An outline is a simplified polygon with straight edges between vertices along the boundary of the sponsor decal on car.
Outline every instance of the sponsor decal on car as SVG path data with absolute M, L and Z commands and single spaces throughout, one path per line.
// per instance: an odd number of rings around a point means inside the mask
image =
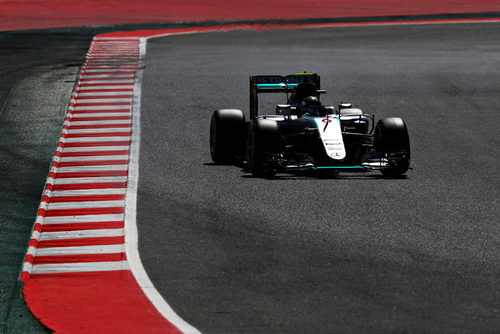
M 346 153 L 342 136 L 342 133 L 338 117 L 328 117 L 324 118 L 315 118 L 322 141 L 326 152 L 329 157 L 336 160 L 340 160 L 346 158 Z

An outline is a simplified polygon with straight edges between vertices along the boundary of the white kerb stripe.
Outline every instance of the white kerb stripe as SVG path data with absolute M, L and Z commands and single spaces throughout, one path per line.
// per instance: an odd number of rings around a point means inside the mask
M 63 153 L 75 153 L 92 152 L 101 155 L 108 155 L 107 151 L 127 151 L 129 148 L 129 146 L 112 146 L 113 142 L 109 142 L 110 146 L 101 146 L 79 147 L 64 147 Z M 63 156 L 61 159 L 65 159 L 80 158 L 84 159 L 88 157 L 69 157 L 67 158 Z M 124 155 L 120 155 L 121 158 Z
M 47 256 L 70 255 L 98 254 L 107 254 L 120 253 L 125 251 L 125 244 L 118 244 L 116 245 L 108 245 L 86 246 L 64 247 L 42 248 L 38 248 L 36 252 L 36 256 Z
M 108 155 L 106 156 L 93 156 L 73 157 L 64 157 L 59 160 L 62 162 L 75 162 L 94 161 L 115 160 L 128 160 L 128 155 Z M 125 148 L 126 149 L 127 148 L 123 146 L 123 148 Z
M 87 129 L 76 129 L 74 130 L 70 128 L 68 131 L 69 134 L 74 134 L 93 133 L 98 133 L 117 132 L 127 132 L 131 130 L 130 124 L 126 124 L 130 126 L 126 127 L 112 128 L 107 128 Z
M 104 98 L 85 99 L 77 99 L 77 104 L 80 103 L 105 103 L 124 102 L 128 102 L 130 103 L 132 98 L 116 98 L 102 97 Z
M 82 70 L 85 71 L 92 70 L 101 71 L 105 70 L 130 71 L 137 71 L 137 63 L 138 62 L 134 61 L 128 64 L 117 64 L 107 65 L 91 64 L 87 64 L 83 66 Z
M 138 51 L 138 48 L 136 43 L 124 42 L 100 42 L 90 46 L 89 50 L 97 50 L 104 49 L 112 51 L 116 50 L 129 49 L 133 49 Z
M 133 80 L 87 80 L 83 81 L 82 80 L 82 84 L 115 84 L 113 83 L 119 84 L 117 83 L 126 84 L 132 84 L 133 82 Z
M 77 202 L 65 202 L 49 203 L 48 208 L 49 212 L 50 210 L 73 209 L 96 208 L 119 207 L 124 207 L 125 201 L 121 200 L 122 201 L 99 201 Z
M 88 69 L 87 68 L 83 69 L 84 74 L 85 73 L 91 73 L 110 72 L 114 72 L 118 73 L 123 72 L 134 72 L 135 74 L 135 68 L 130 70 L 118 68 L 100 69 Z
M 45 264 L 33 265 L 33 274 L 63 273 L 74 272 L 85 272 L 102 271 L 106 271 L 129 270 L 128 261 L 113 261 L 111 262 L 93 262 L 71 263 L 49 264 Z
M 136 62 L 137 60 L 136 56 L 133 54 L 129 54 L 127 55 L 101 55 L 97 57 L 93 57 L 89 59 L 88 60 L 87 64 L 91 65 L 100 64 L 117 64 L 115 63 L 121 64 L 127 62 Z
M 128 54 L 124 55 L 118 54 L 115 54 L 111 55 L 104 55 L 100 57 L 91 55 L 87 55 L 87 64 L 104 63 L 117 63 L 128 62 L 137 61 L 137 56 L 133 54 Z
M 115 64 L 130 63 L 134 63 L 138 60 L 134 54 L 123 55 L 106 55 L 102 54 L 104 55 L 99 55 L 96 57 L 92 57 L 87 60 L 87 65 L 105 64 L 109 65 L 110 64 Z
M 121 110 L 115 112 L 101 112 L 100 108 L 96 112 L 80 113 L 76 110 L 72 117 L 72 118 L 87 119 L 97 118 L 92 121 L 107 121 L 98 118 L 108 117 L 130 117 L 132 113 L 128 111 L 129 107 L 125 106 L 121 106 L 121 108 L 113 107 L 115 109 L 108 109 L 110 110 Z M 77 110 L 83 111 L 84 110 L 91 111 L 97 109 L 85 109 L 86 107 L 81 107 Z M 109 120 L 122 121 L 126 122 L 128 120 L 113 119 Z M 126 110 L 122 112 L 121 109 Z M 80 120 L 83 121 L 85 120 Z
M 121 137 L 84 137 L 70 138 L 66 138 L 66 143 L 85 142 L 91 142 L 110 141 L 111 146 L 113 141 L 125 141 L 130 139 L 130 136 L 125 136 Z
M 85 64 L 88 66 L 109 65 L 121 66 L 130 65 L 137 65 L 137 58 L 132 56 L 127 56 L 118 58 L 118 56 L 114 55 L 116 56 L 108 57 L 98 57 L 92 58 L 88 57 Z
M 136 61 L 126 63 L 124 62 L 109 64 L 98 64 L 100 63 L 86 64 L 83 69 L 84 70 L 107 70 L 111 69 L 128 70 L 137 70 L 138 65 Z
M 65 217 L 45 217 L 44 224 L 61 224 L 82 223 L 106 222 L 115 221 L 124 221 L 124 214 L 106 214 L 104 215 L 89 215 Z
M 104 165 L 80 166 L 62 167 L 58 167 L 57 172 L 57 173 L 74 172 L 98 171 L 124 171 L 128 170 L 128 166 L 127 164 L 123 165 Z
M 99 72 L 108 71 L 113 71 L 115 70 L 119 72 L 122 71 L 136 71 L 137 69 L 137 63 L 132 63 L 134 64 L 128 64 L 106 65 L 87 65 L 83 67 L 83 71 Z
M 133 87 L 133 84 L 113 85 L 108 85 L 98 86 L 90 85 L 80 84 L 77 89 L 77 90 L 81 91 L 88 90 L 97 90 L 95 91 L 102 90 L 122 89 L 130 89 L 130 91 Z
M 118 91 L 116 92 L 82 92 L 78 94 L 79 97 L 96 96 L 103 96 L 110 97 L 118 95 L 124 95 L 129 96 L 130 93 L 128 92 L 122 92 Z M 130 98 L 132 98 L 132 95 L 130 95 Z
M 104 237 L 116 237 L 124 235 L 124 228 L 118 228 L 116 229 L 108 229 L 86 230 L 69 231 L 55 232 L 45 232 L 41 233 L 39 240 L 52 240 L 75 239 L 87 238 Z
M 130 125 L 131 124 L 131 120 L 104 120 L 102 121 L 73 121 L 71 122 L 71 126 L 88 125 L 96 125 L 115 124 L 126 124 Z
M 127 188 L 106 188 L 104 189 L 92 189 L 72 190 L 52 191 L 51 196 L 55 198 L 60 197 L 77 196 L 81 196 L 104 195 L 116 195 L 125 194 Z
M 122 55 L 127 54 L 132 54 L 138 57 L 139 53 L 139 52 L 138 48 L 131 45 L 121 44 L 118 45 L 96 45 L 89 48 L 89 53 L 93 55 L 98 54 L 109 54 L 113 55 L 120 54 Z
M 79 106 L 78 103 L 75 107 L 75 111 L 82 110 L 111 110 L 130 109 L 130 105 L 129 104 L 119 105 L 121 104 L 116 105 L 106 106 Z
M 127 177 L 125 176 L 120 176 L 116 177 L 92 177 L 70 178 L 57 178 L 54 180 L 54 184 L 59 185 L 64 184 L 68 184 L 91 183 L 115 183 L 127 182 Z
M 98 55 L 96 56 L 111 55 L 109 56 L 122 55 L 133 56 L 138 57 L 139 50 L 136 48 L 132 46 L 126 45 L 123 45 L 119 46 L 101 46 L 91 47 L 88 54 L 94 56 Z
M 125 78 L 132 79 L 134 78 L 134 74 L 124 73 L 126 74 L 113 73 L 115 74 L 84 74 L 84 78 L 86 79 L 101 78 L 107 78 L 111 79 L 116 78 Z
M 108 52 L 108 55 L 104 55 L 100 56 L 96 54 L 95 56 L 91 51 L 91 53 L 87 53 L 87 62 L 89 63 L 103 61 L 112 61 L 112 62 L 116 61 L 118 62 L 122 60 L 126 60 L 137 61 L 137 54 L 135 53 L 128 53 L 124 54 L 118 53 L 112 53 Z M 105 50 L 101 50 L 100 52 L 106 52 Z M 131 52 L 128 50 L 126 50 L 126 52 Z
M 22 269 L 23 272 L 33 273 L 32 272 L 33 265 L 32 264 L 28 262 L 24 262 Z M 30 248 L 32 248 L 33 247 L 29 247 L 27 254 L 27 255 L 30 254 Z

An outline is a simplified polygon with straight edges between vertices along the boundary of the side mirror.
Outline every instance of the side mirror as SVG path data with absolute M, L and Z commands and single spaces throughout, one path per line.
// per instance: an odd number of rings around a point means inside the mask
M 350 108 L 352 107 L 352 103 L 342 103 L 340 104 L 339 105 L 339 111 L 343 109 Z
M 337 115 L 336 110 L 334 106 L 325 106 L 324 108 L 326 112 L 326 114 L 331 115 L 335 115 L 336 113 Z
M 290 113 L 291 105 L 287 104 L 278 104 L 276 108 L 276 114 L 279 115 L 283 115 L 288 116 Z

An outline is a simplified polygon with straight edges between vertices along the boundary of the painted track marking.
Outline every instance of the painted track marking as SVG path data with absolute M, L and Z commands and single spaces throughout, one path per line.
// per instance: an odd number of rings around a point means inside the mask
M 140 68 L 145 52 L 145 41 L 137 38 L 107 39 L 94 38 L 71 97 L 57 148 L 55 152 L 26 256 L 21 278 L 24 282 L 24 296 L 29 307 L 44 324 L 58 332 L 109 332 L 110 327 L 121 332 L 170 333 L 197 333 L 197 330 L 178 317 L 153 286 L 140 262 L 138 251 L 135 218 L 140 132 L 140 99 L 142 72 Z M 98 320 L 80 313 L 83 303 L 103 312 Z M 110 286 L 122 286 L 124 303 L 118 309 L 115 305 L 116 292 L 109 294 Z M 54 323 L 54 310 L 61 305 L 65 305 L 65 311 Z M 63 292 L 53 290 L 64 286 Z

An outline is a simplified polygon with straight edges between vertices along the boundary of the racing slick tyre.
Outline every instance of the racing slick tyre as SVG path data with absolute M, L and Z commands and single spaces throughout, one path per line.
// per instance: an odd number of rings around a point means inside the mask
M 245 150 L 246 129 L 245 116 L 241 110 L 233 109 L 221 109 L 213 112 L 210 125 L 210 151 L 213 162 L 217 164 L 226 164 L 234 162 L 239 157 L 243 157 Z
M 375 150 L 380 153 L 383 153 L 387 159 L 389 164 L 389 168 L 381 169 L 381 171 L 384 176 L 395 177 L 401 176 L 409 169 L 410 161 L 410 146 L 407 128 L 402 118 L 392 117 L 379 120 L 377 123 L 375 130 Z
M 261 119 L 257 119 L 250 124 L 248 139 L 248 169 L 254 176 L 267 178 L 275 175 L 280 167 L 283 149 L 282 148 L 282 141 L 279 127 L 276 121 Z

